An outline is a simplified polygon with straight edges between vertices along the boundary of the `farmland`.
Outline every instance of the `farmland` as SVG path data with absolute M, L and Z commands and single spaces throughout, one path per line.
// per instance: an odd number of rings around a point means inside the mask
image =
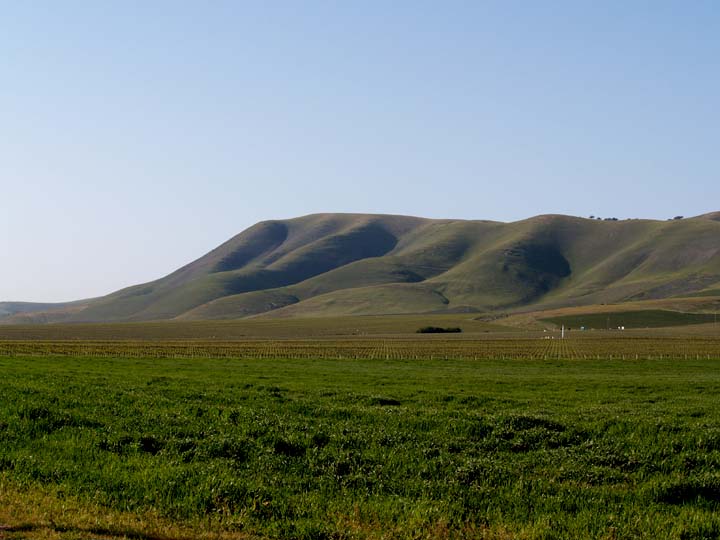
M 720 340 L 713 337 L 701 337 L 690 339 L 683 337 L 654 337 L 596 336 L 561 339 L 549 336 L 519 339 L 449 339 L 445 338 L 409 340 L 403 337 L 383 339 L 292 340 L 275 341 L 267 340 L 226 341 L 179 340 L 152 342 L 132 340 L 116 341 L 36 341 L 32 340 L 0 341 L 0 355 L 114 358 L 144 358 L 306 360 L 405 360 L 420 361 L 441 359 L 488 360 L 540 360 L 557 359 L 580 360 L 621 359 L 625 360 L 654 359 L 720 359 Z
M 645 327 L 649 328 L 679 326 L 707 323 L 715 323 L 717 319 L 717 314 L 697 313 L 684 313 L 665 310 L 639 310 L 637 311 L 627 311 L 570 315 L 562 317 L 551 317 L 546 320 L 557 325 L 563 325 L 577 328 L 581 326 L 590 329 L 604 329 L 615 328 L 620 326 L 640 328 Z
M 0 538 L 519 538 L 523 539 L 620 538 L 717 538 L 720 533 L 720 368 L 720 343 L 709 329 L 692 338 L 661 334 L 575 333 L 563 341 L 541 333 L 449 336 L 349 336 L 333 339 L 157 340 L 17 339 L 0 342 Z

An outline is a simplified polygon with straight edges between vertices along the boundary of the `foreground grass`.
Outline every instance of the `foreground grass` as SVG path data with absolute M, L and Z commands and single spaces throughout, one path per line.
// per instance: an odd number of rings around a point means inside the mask
M 0 478 L 0 539 L 55 539 L 62 540 L 77 539 L 88 540 L 128 538 L 151 540 L 177 539 L 224 540 L 247 538 L 247 536 L 226 531 L 212 524 L 192 522 L 176 523 L 150 511 L 134 513 L 115 510 L 69 494 L 60 486 L 45 485 L 41 488 L 25 485 L 18 485 L 3 474 Z
M 528 539 L 623 538 L 720 538 L 720 368 L 714 360 L 441 361 L 323 360 L 196 360 L 104 358 L 0 357 L 0 527 L 0 538 L 220 538 L 524 538 Z

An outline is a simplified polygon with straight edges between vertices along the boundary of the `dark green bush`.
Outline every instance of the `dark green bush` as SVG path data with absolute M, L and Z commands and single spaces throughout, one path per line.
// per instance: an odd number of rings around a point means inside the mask
M 449 327 L 445 328 L 432 326 L 427 326 L 421 328 L 416 331 L 416 333 L 461 333 L 462 329 L 458 327 Z

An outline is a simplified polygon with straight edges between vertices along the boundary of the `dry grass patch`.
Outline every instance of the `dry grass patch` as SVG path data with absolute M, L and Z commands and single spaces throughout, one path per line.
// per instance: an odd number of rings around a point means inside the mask
M 116 511 L 68 496 L 60 488 L 46 489 L 13 485 L 3 474 L 0 478 L 0 539 L 5 540 L 25 539 L 30 540 L 90 540 L 117 540 L 122 539 L 145 540 L 242 540 L 253 538 L 240 532 L 230 532 L 211 522 L 178 524 L 169 521 L 152 512 L 140 514 Z

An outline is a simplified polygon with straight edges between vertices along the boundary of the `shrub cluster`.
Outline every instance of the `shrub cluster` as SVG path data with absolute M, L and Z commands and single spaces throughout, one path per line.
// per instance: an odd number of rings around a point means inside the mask
M 416 333 L 461 333 L 462 329 L 458 327 L 446 327 L 446 328 L 431 326 L 427 326 L 421 328 L 416 331 Z

